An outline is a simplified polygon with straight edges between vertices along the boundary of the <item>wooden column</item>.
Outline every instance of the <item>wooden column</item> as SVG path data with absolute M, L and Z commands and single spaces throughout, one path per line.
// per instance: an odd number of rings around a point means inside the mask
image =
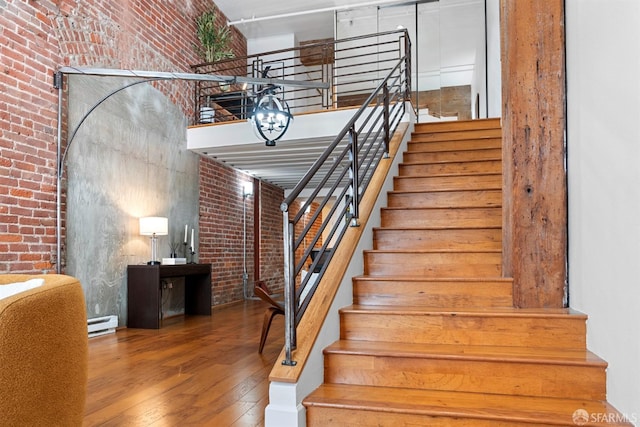
M 514 278 L 514 302 L 517 307 L 560 307 L 564 305 L 567 274 L 567 194 L 565 164 L 565 65 L 564 0 L 501 0 L 503 135 L 504 185 L 503 218 L 503 245 L 504 251 L 503 274 Z

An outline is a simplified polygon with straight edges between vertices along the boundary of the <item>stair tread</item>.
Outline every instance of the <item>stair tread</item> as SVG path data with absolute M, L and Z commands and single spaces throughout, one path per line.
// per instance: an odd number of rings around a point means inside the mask
M 440 225 L 438 226 L 426 226 L 422 227 L 414 226 L 390 226 L 374 227 L 373 230 L 376 231 L 427 231 L 432 230 L 436 231 L 445 230 L 499 230 L 503 227 L 495 225 L 491 226 L 473 225 L 468 226 L 448 225 Z
M 485 136 L 485 137 L 454 139 L 450 140 L 444 139 L 431 140 L 427 139 L 410 140 L 408 144 L 406 153 L 438 153 L 463 152 L 489 150 L 502 150 L 502 138 L 499 136 Z M 493 143 L 496 145 L 484 146 L 477 146 L 473 144 L 474 143 Z M 431 134 L 425 133 L 419 136 L 428 136 Z M 439 149 L 434 150 L 435 146 Z
M 385 314 L 412 314 L 435 315 L 448 315 L 461 317 L 468 316 L 505 317 L 518 317 L 565 318 L 569 317 L 582 320 L 586 320 L 587 316 L 580 312 L 570 308 L 543 308 L 487 307 L 458 308 L 442 307 L 405 306 L 399 305 L 388 306 L 382 305 L 363 305 L 353 304 L 353 305 L 341 308 L 339 312 L 361 312 Z
M 408 282 L 412 281 L 419 282 L 500 282 L 513 283 L 513 278 L 496 277 L 451 277 L 428 277 L 406 276 L 397 275 L 391 276 L 379 276 L 362 275 L 358 276 L 354 276 L 352 280 L 363 280 L 386 281 L 399 281 Z
M 388 194 L 405 194 L 426 193 L 447 193 L 445 192 L 454 193 L 470 193 L 482 191 L 492 191 L 501 190 L 498 188 L 488 188 L 484 189 L 480 188 L 474 188 L 472 189 L 453 189 L 455 190 L 450 189 L 438 190 L 440 189 L 423 190 L 419 189 L 415 190 L 393 190 L 388 192 Z
M 441 180 L 444 178 L 453 178 L 457 179 L 472 178 L 476 179 L 484 176 L 489 177 L 494 177 L 501 176 L 503 173 L 489 172 L 485 172 L 473 173 L 465 172 L 463 173 L 451 173 L 441 174 L 433 175 L 435 174 L 412 175 L 399 175 L 394 177 L 394 179 L 399 180 L 405 180 L 428 179 L 434 179 Z
M 391 253 L 400 254 L 404 253 L 421 254 L 427 254 L 431 253 L 435 254 L 439 253 L 462 254 L 478 254 L 499 253 L 503 252 L 499 249 L 479 249 L 475 250 L 445 249 L 369 249 L 362 252 L 366 253 L 370 253 L 374 254 L 379 253 Z
M 414 133 L 445 132 L 449 131 L 452 129 L 470 129 L 501 128 L 501 119 L 497 117 L 492 118 L 474 119 L 446 121 L 423 123 L 416 123 Z
M 474 141 L 500 138 L 502 134 L 501 128 L 497 127 L 482 129 L 452 129 L 447 131 L 437 132 L 420 131 L 420 132 L 412 132 L 411 143 L 432 142 L 456 142 L 461 140 L 468 141 Z
M 499 206 L 473 207 L 472 208 L 461 206 L 457 206 L 445 207 L 439 206 L 427 207 L 429 206 L 422 207 L 418 207 L 410 206 L 406 207 L 400 206 L 387 206 L 382 208 L 382 210 L 391 210 L 395 211 L 406 210 L 416 211 L 423 210 L 437 211 L 450 210 L 461 210 L 463 211 L 471 209 L 472 210 L 499 210 L 502 208 Z M 401 191 L 397 193 L 404 193 L 408 191 Z
M 398 164 L 398 166 L 409 166 L 432 165 L 439 165 L 445 163 L 488 163 L 502 160 L 501 156 L 496 155 L 495 157 L 484 157 L 476 159 L 474 158 L 469 159 L 469 158 L 458 159 L 456 158 L 451 159 L 433 160 L 424 160 L 404 161 Z M 438 154 L 442 155 L 446 153 L 447 154 L 459 153 L 461 150 L 454 150 L 450 151 L 439 151 Z M 469 151 L 483 151 L 496 150 L 493 148 L 483 148 L 476 150 L 466 150 Z M 416 153 L 416 151 L 411 151 L 410 153 Z
M 454 344 L 434 344 L 345 340 L 339 340 L 324 349 L 325 355 L 334 354 L 344 354 L 381 357 L 425 359 L 472 360 L 553 365 L 606 367 L 607 363 L 589 350 L 581 349 L 523 347 L 513 346 L 472 345 Z
M 303 403 L 307 407 L 334 407 L 344 409 L 354 409 L 401 414 L 405 413 L 429 416 L 440 416 L 479 419 L 500 422 L 510 421 L 515 422 L 524 422 L 571 426 L 576 424 L 573 420 L 573 415 L 576 410 L 583 409 L 589 414 L 615 414 L 619 413 L 611 405 L 604 401 L 562 398 L 511 395 L 400 388 L 342 384 L 323 384 L 306 398 Z M 589 423 L 589 425 L 632 425 L 628 424 Z
M 496 140 L 501 140 L 501 132 L 499 128 L 490 128 L 475 130 L 470 129 L 456 130 L 451 130 L 440 132 L 412 132 L 412 139 L 408 142 L 412 144 L 417 144 L 433 142 L 449 142 L 453 143 L 461 141 L 479 141 L 495 139 Z
M 497 161 L 501 161 L 501 157 L 497 156 L 494 158 L 470 159 L 443 160 L 436 160 L 424 161 L 426 160 L 418 161 L 404 161 L 398 164 L 400 166 L 411 166 L 434 165 L 451 164 L 482 163 L 489 163 Z

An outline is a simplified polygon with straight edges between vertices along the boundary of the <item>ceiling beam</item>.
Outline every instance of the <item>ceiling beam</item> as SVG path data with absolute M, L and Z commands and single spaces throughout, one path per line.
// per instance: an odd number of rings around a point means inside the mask
M 231 84 L 241 84 L 243 83 L 252 84 L 300 87 L 314 89 L 329 89 L 329 83 L 304 81 L 282 79 L 229 76 L 210 74 L 150 71 L 140 70 L 108 69 L 101 68 L 71 67 L 68 66 L 59 68 L 58 73 L 64 74 L 101 76 L 108 77 L 122 77 L 167 80 L 203 81 L 224 82 Z

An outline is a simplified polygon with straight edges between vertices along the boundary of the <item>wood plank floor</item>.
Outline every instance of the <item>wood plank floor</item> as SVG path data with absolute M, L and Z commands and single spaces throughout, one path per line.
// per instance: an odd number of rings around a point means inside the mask
M 264 313 L 267 305 L 260 301 L 247 301 L 214 310 L 212 316 L 192 316 L 169 319 L 160 330 L 122 329 L 114 334 L 91 338 L 89 342 L 89 375 L 84 426 L 260 426 L 264 424 L 264 410 L 268 402 L 268 376 L 283 345 L 283 317 L 278 315 L 274 320 L 262 356 L 257 352 Z

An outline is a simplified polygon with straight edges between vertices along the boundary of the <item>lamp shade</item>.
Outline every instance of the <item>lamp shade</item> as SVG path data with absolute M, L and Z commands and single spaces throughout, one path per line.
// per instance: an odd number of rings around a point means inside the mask
M 161 235 L 168 235 L 168 218 L 164 217 L 140 217 L 139 220 L 140 235 L 146 236 Z

